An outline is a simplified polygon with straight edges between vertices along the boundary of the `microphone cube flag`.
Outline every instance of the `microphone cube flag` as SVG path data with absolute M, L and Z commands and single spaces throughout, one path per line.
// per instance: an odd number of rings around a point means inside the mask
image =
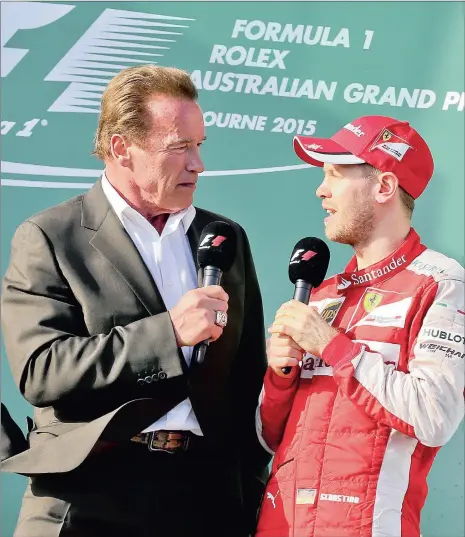
M 223 272 L 227 272 L 231 267 L 235 259 L 237 247 L 237 238 L 235 230 L 230 224 L 220 221 L 214 221 L 204 227 L 202 231 L 197 253 L 197 260 L 200 267 L 212 266 L 215 267 Z
M 313 287 L 318 287 L 324 281 L 329 264 L 330 256 L 329 248 L 326 243 L 320 239 L 315 237 L 307 237 L 300 240 L 295 246 L 292 252 L 289 263 L 289 279 L 294 285 L 298 280 L 302 280 L 308 283 Z

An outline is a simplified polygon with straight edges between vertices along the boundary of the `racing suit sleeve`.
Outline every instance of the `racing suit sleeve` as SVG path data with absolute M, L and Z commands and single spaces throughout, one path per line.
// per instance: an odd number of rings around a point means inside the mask
M 259 440 L 262 445 L 269 453 L 274 454 L 280 444 L 289 414 L 291 410 L 299 382 L 300 374 L 300 367 L 292 367 L 290 374 L 286 377 L 280 377 L 269 367 L 266 372 L 262 389 L 260 394 L 259 403 L 256 413 L 256 427 Z
M 396 371 L 395 366 L 385 364 L 382 354 L 373 351 L 364 343 L 353 341 L 345 334 L 339 334 L 326 346 L 321 357 L 333 367 L 334 377 L 340 389 L 355 405 L 361 408 L 372 418 L 413 438 L 430 447 L 439 447 L 449 441 L 457 429 L 464 415 L 464 341 L 465 313 L 463 280 L 446 277 L 427 287 L 421 295 L 420 301 L 411 325 L 411 332 L 414 337 L 409 343 L 408 372 Z

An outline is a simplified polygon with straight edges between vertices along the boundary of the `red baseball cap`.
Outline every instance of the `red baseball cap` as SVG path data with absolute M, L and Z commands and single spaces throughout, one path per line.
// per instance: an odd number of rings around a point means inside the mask
M 312 165 L 322 167 L 324 163 L 341 164 L 356 164 L 367 163 L 384 172 L 391 172 L 397 176 L 400 186 L 415 199 L 419 197 L 425 188 L 433 175 L 434 165 L 432 154 L 425 140 L 406 122 L 383 116 L 362 116 L 347 124 L 329 139 L 300 136 L 295 136 L 293 142 L 295 152 L 304 161 Z

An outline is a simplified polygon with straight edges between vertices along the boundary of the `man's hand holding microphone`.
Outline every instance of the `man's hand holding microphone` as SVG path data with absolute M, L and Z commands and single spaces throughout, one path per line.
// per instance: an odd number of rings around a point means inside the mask
M 188 291 L 174 307 L 169 311 L 178 346 L 194 346 L 192 358 L 192 364 L 203 362 L 208 345 L 219 338 L 227 324 L 228 295 L 220 285 L 223 273 L 229 271 L 234 262 L 237 248 L 237 238 L 233 227 L 225 222 L 216 221 L 206 225 L 201 234 L 197 254 L 197 261 L 199 269 L 203 271 L 202 287 Z
M 186 346 L 193 346 L 202 341 L 207 340 L 212 342 L 218 339 L 222 334 L 224 327 L 216 324 L 217 318 L 217 312 L 227 312 L 229 297 L 220 285 L 211 285 L 186 292 L 177 305 L 169 311 L 175 334 L 177 343 L 179 347 Z
M 319 357 L 328 343 L 338 334 L 337 330 L 328 325 L 321 317 L 315 308 L 308 305 L 312 288 L 317 287 L 323 282 L 328 268 L 330 256 L 329 250 L 326 244 L 318 238 L 305 238 L 297 243 L 291 255 L 289 266 L 289 278 L 295 285 L 294 299 L 283 304 L 276 313 L 275 319 L 268 331 L 271 335 L 267 342 L 267 355 L 269 365 L 278 376 L 293 379 L 301 372 L 297 367 L 306 352 Z

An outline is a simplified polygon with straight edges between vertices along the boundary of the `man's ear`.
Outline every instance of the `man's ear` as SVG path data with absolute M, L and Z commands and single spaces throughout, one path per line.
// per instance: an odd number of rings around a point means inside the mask
M 393 199 L 398 188 L 398 180 L 396 175 L 390 172 L 384 172 L 376 176 L 376 180 L 377 182 L 375 194 L 375 199 L 378 203 L 383 204 L 388 202 Z
M 125 137 L 119 134 L 113 134 L 110 140 L 110 150 L 114 161 L 124 167 L 131 167 L 131 154 L 130 147 L 131 145 Z

